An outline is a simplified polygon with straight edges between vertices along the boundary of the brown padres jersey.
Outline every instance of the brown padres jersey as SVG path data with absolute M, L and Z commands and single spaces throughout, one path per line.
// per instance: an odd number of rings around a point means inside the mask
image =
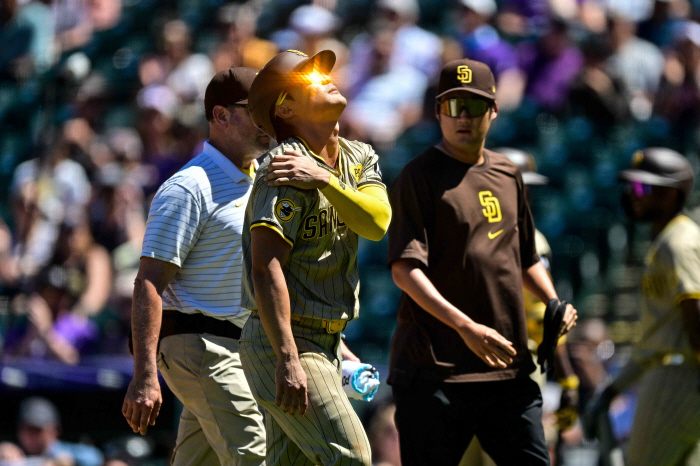
M 353 189 L 372 184 L 384 187 L 378 165 L 378 157 L 370 145 L 339 138 L 338 170 L 327 165 L 324 160 L 309 150 L 303 141 L 290 137 L 266 155 L 257 173 L 256 179 L 247 208 L 242 240 L 244 253 L 244 261 L 242 306 L 253 311 L 257 310 L 251 273 L 250 229 L 257 227 L 274 228 L 291 246 L 289 258 L 283 269 L 289 292 L 291 314 L 304 317 L 352 320 L 359 316 L 359 274 L 357 261 L 358 235 L 352 231 L 342 222 L 334 208 L 319 189 L 304 190 L 289 186 L 270 187 L 264 179 L 267 167 L 274 156 L 284 154 L 285 149 L 293 149 L 312 159 L 319 165 L 337 176 L 340 182 Z
M 456 331 L 441 322 L 423 309 L 404 292 L 399 306 L 397 327 L 392 344 L 389 383 L 402 384 L 415 377 L 439 381 L 462 382 L 510 379 L 529 374 L 534 368 L 528 349 L 525 312 L 523 308 L 522 271 L 539 261 L 535 248 L 535 231 L 533 219 L 525 197 L 522 177 L 517 167 L 504 156 L 485 149 L 483 165 L 469 165 L 458 161 L 436 148 L 431 148 L 407 164 L 393 186 L 390 197 L 394 216 L 389 231 L 389 263 L 402 258 L 419 260 L 427 276 L 444 298 L 477 322 L 493 328 L 514 344 L 517 354 L 513 363 L 506 369 L 488 367 L 468 348 Z

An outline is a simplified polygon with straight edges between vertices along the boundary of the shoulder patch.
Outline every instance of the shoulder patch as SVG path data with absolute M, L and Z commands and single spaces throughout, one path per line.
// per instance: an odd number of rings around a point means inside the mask
M 351 172 L 355 178 L 357 182 L 359 182 L 363 167 L 361 163 L 357 165 L 352 165 L 350 166 Z
M 296 212 L 301 211 L 301 208 L 296 206 L 292 200 L 286 199 L 280 199 L 275 205 L 274 211 L 277 218 L 282 222 L 288 222 L 292 220 L 295 216 Z

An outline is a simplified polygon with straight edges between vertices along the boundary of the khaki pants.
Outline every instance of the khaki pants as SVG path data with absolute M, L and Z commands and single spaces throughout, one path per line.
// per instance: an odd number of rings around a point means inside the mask
M 187 465 L 225 465 L 248 466 L 265 464 L 265 440 L 263 418 L 245 380 L 238 352 L 238 340 L 208 334 L 183 334 L 166 337 L 160 343 L 158 358 L 158 367 L 169 387 L 185 407 L 181 416 L 176 445 L 171 463 L 176 466 Z
M 339 334 L 328 334 L 322 329 L 304 327 L 292 321 L 292 329 L 299 352 L 301 365 L 307 377 L 308 408 L 304 417 L 288 415 L 275 405 L 276 384 L 275 377 L 277 358 L 257 315 L 251 315 L 244 327 L 240 343 L 240 351 L 243 368 L 255 398 L 266 411 L 267 443 L 268 452 L 267 463 L 271 465 L 295 466 L 308 465 L 356 465 L 371 466 L 371 451 L 365 431 L 342 387 L 342 373 L 339 354 Z

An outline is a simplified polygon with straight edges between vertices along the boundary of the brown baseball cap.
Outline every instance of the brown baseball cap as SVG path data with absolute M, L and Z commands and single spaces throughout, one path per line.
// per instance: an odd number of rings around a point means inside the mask
M 660 147 L 651 147 L 634 152 L 631 163 L 631 168 L 620 172 L 619 179 L 626 181 L 635 181 L 649 185 L 673 187 L 679 189 L 687 196 L 691 191 L 694 180 L 693 170 L 687 158 L 672 149 Z
M 276 138 L 275 131 L 272 125 L 272 118 L 274 114 L 274 107 L 281 93 L 288 89 L 292 85 L 303 82 L 303 75 L 314 70 L 324 74 L 329 74 L 335 64 L 336 56 L 331 50 L 323 50 L 310 57 L 305 53 L 294 50 L 287 50 L 276 55 L 258 72 L 251 86 L 248 105 L 254 124 L 272 137 Z
M 252 82 L 255 77 L 257 70 L 245 67 L 231 67 L 231 68 L 218 72 L 212 79 L 206 88 L 204 101 L 206 118 L 210 121 L 213 117 L 213 110 L 216 105 L 224 106 L 235 105 L 247 105 Z
M 438 88 L 438 94 L 435 98 L 439 99 L 450 92 L 463 91 L 469 92 L 488 99 L 495 101 L 495 97 L 496 89 L 494 76 L 489 66 L 484 63 L 473 60 L 465 59 L 450 61 L 442 68 Z

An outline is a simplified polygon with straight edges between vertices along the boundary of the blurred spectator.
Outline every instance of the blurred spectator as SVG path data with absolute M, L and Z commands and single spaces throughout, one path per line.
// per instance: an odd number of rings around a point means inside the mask
M 0 52 L 0 77 L 7 78 L 26 79 L 33 72 L 45 72 L 55 61 L 55 48 L 53 43 L 54 31 L 53 19 L 50 6 L 40 1 L 33 1 L 22 6 L 18 4 L 17 0 L 6 0 L 0 7 L 0 42 L 3 46 Z
M 658 0 L 654 2 L 653 12 L 650 18 L 640 23 L 638 29 L 638 34 L 641 38 L 651 42 L 663 49 L 673 45 L 675 29 L 683 19 L 688 17 L 691 11 L 691 7 L 688 1 L 684 0 Z
M 372 52 L 369 58 L 368 69 L 368 79 L 364 82 L 353 82 L 352 77 L 352 68 L 345 70 L 345 75 L 349 81 L 348 106 L 345 112 L 345 119 L 356 133 L 357 138 L 385 148 L 390 146 L 401 133 L 420 119 L 423 99 L 428 84 L 427 77 L 410 66 L 391 67 L 390 62 L 393 51 L 396 46 L 396 32 L 386 29 L 375 34 Z
M 655 113 L 663 116 L 671 122 L 675 138 L 683 143 L 687 143 L 695 136 L 700 120 L 700 24 L 689 21 L 680 26 L 676 34 L 674 51 L 667 59 L 662 83 L 657 96 L 655 108 Z
M 221 7 L 218 13 L 218 21 L 222 28 L 224 40 L 213 55 L 214 69 L 217 72 L 233 66 L 241 66 L 260 69 L 279 51 L 274 43 L 256 37 L 256 22 L 259 15 L 252 4 L 248 2 L 243 4 L 230 3 Z
M 60 51 L 64 52 L 83 47 L 92 39 L 93 29 L 89 14 L 88 4 L 88 0 L 58 0 L 51 2 L 55 23 L 55 39 Z
M 99 313 L 105 305 L 112 285 L 110 260 L 106 250 L 101 246 L 95 243 L 85 222 L 80 221 L 76 224 L 65 223 L 61 226 L 53 258 L 33 279 L 29 296 L 19 301 L 20 311 L 27 311 L 28 321 L 20 320 L 10 329 L 7 341 L 8 351 L 14 354 L 55 358 L 67 364 L 78 364 L 81 352 L 88 351 L 98 338 L 98 328 L 89 318 Z
M 594 36 L 583 43 L 581 48 L 584 58 L 584 66 L 580 73 L 572 84 L 570 94 L 570 101 L 573 114 L 586 116 L 596 127 L 599 131 L 606 134 L 615 128 L 614 124 L 619 124 L 625 121 L 629 114 L 624 86 L 620 80 L 609 75 L 605 67 L 605 62 L 611 53 L 610 45 L 603 37 Z
M 612 76 L 618 77 L 623 81 L 630 96 L 629 104 L 632 115 L 639 120 L 645 120 L 650 117 L 655 92 L 657 91 L 664 68 L 664 58 L 658 47 L 651 43 L 636 36 L 636 25 L 630 18 L 614 13 L 609 20 L 610 37 L 613 53 L 607 61 L 608 69 Z
M 433 34 L 417 26 L 419 14 L 418 4 L 416 0 L 380 0 L 377 5 L 378 9 L 371 30 L 378 31 L 388 29 L 396 32 L 394 43 L 389 60 L 389 68 L 394 69 L 409 66 L 421 72 L 429 79 L 435 78 L 441 66 L 440 57 L 442 50 L 442 44 L 439 38 Z M 355 38 L 350 47 L 350 56 L 347 67 L 353 74 L 355 82 L 360 83 L 364 82 L 372 76 L 372 68 L 375 37 L 368 33 L 362 33 Z
M 327 9 L 317 5 L 302 5 L 293 12 L 289 21 L 289 25 L 295 37 L 294 41 L 288 48 L 296 49 L 312 55 L 322 50 L 332 50 L 336 55 L 336 67 L 341 67 L 347 62 L 348 54 L 348 48 L 340 41 L 335 38 L 334 34 L 340 24 L 340 19 L 332 12 Z
M 536 43 L 524 43 L 521 48 L 521 66 L 527 75 L 526 95 L 545 110 L 556 113 L 562 111 L 567 101 L 570 87 L 583 66 L 583 58 L 580 51 L 569 39 L 567 25 L 561 20 L 552 20 L 544 34 L 540 37 Z
M 506 111 L 516 108 L 520 103 L 525 85 L 525 77 L 518 67 L 518 57 L 513 47 L 501 38 L 497 30 L 489 24 L 489 20 L 497 11 L 495 0 L 460 0 L 460 41 L 465 57 L 486 63 L 492 70 L 496 78 L 497 98 L 499 105 L 499 110 Z
M 103 459 L 101 452 L 96 448 L 89 445 L 64 442 L 59 440 L 61 427 L 59 413 L 55 405 L 47 399 L 39 397 L 30 397 L 21 402 L 19 409 L 17 437 L 20 445 L 27 455 L 42 457 L 56 461 L 62 464 L 74 464 L 78 466 L 101 466 Z
M 110 29 L 117 25 L 121 17 L 121 12 L 122 4 L 121 0 L 88 0 L 88 12 L 93 28 L 97 31 L 101 31 Z
M 373 466 L 401 466 L 398 432 L 394 423 L 395 407 L 393 404 L 386 404 L 378 408 L 368 422 L 367 432 L 373 456 L 372 461 Z
M 204 54 L 192 54 L 191 49 L 192 42 L 190 29 L 184 21 L 178 20 L 173 20 L 166 23 L 164 27 L 162 37 L 165 54 L 163 58 L 167 75 L 165 82 L 184 102 L 203 101 L 205 88 L 215 73 L 212 61 Z

